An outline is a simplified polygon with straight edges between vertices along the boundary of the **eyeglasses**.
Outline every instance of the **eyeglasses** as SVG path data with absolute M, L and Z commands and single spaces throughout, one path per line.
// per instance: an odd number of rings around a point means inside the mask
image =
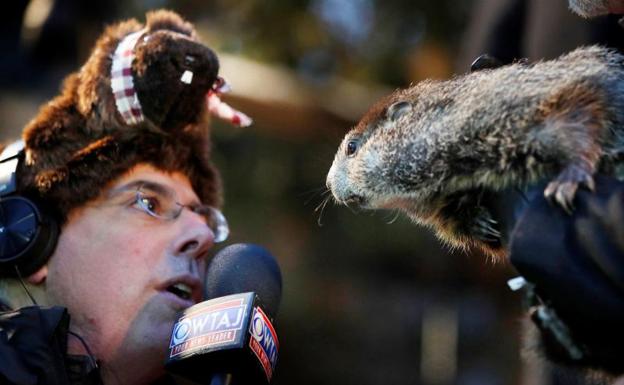
M 184 208 L 188 208 L 191 211 L 201 216 L 214 235 L 213 242 L 217 243 L 225 241 L 229 234 L 229 229 L 227 221 L 221 212 L 215 208 L 207 205 L 198 204 L 194 205 L 185 205 L 178 202 L 175 192 L 159 184 L 147 183 L 143 183 L 137 187 L 134 202 L 137 208 L 143 211 L 153 217 L 166 220 L 174 220 L 180 216 Z

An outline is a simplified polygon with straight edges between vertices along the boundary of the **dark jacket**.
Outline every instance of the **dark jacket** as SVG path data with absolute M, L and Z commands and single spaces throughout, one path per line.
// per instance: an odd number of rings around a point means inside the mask
M 70 318 L 65 308 L 59 307 L 45 307 L 31 306 L 12 311 L 5 311 L 0 313 L 0 384 L 34 385 L 102 384 L 98 369 L 93 365 L 89 357 L 68 355 L 67 350 L 68 329 Z
M 510 241 L 510 257 L 512 263 L 522 276 L 532 283 L 541 302 L 554 310 L 557 316 L 568 328 L 571 339 L 583 353 L 578 358 L 572 358 L 554 341 L 562 338 L 540 327 L 544 337 L 546 352 L 557 361 L 580 366 L 599 368 L 615 374 L 624 373 L 624 361 L 621 356 L 624 345 L 624 183 L 608 177 L 597 176 L 595 193 L 580 188 L 574 201 L 575 209 L 571 215 L 544 199 L 541 187 L 536 190 L 540 193 L 527 203 L 515 222 Z

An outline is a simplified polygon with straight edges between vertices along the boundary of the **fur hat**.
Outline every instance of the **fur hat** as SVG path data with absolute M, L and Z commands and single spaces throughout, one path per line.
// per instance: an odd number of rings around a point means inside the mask
M 206 113 L 208 109 L 207 98 L 218 82 L 218 61 L 214 52 L 198 41 L 193 26 L 173 12 L 161 10 L 147 14 L 145 26 L 133 19 L 108 27 L 98 40 L 88 60 L 79 71 L 68 76 L 59 95 L 44 106 L 23 132 L 26 158 L 18 170 L 18 192 L 44 204 L 62 225 L 71 210 L 98 196 L 104 187 L 138 163 L 148 163 L 164 171 L 179 171 L 187 175 L 202 202 L 217 207 L 221 205 L 221 184 L 218 172 L 210 160 L 210 139 Z

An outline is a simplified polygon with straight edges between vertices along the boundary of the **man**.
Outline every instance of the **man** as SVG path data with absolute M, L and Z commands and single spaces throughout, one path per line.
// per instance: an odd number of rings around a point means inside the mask
M 100 363 L 102 382 L 135 384 L 151 382 L 163 374 L 163 363 L 173 323 L 180 311 L 201 300 L 207 255 L 217 236 L 223 238 L 223 220 L 217 210 L 206 207 L 201 211 L 198 195 L 184 171 L 165 170 L 149 162 L 139 162 L 102 187 L 101 195 L 70 211 L 64 224 L 54 253 L 46 264 L 26 279 L 38 290 L 40 304 L 66 307 L 71 318 L 69 329 L 72 333 L 67 340 L 67 353 L 71 355 L 91 355 Z M 21 297 L 5 297 L 12 309 L 30 305 Z M 4 357 L 0 362 L 0 378 L 10 377 L 9 372 L 18 369 L 4 366 L 10 362 Z M 6 295 L 21 289 L 14 283 L 4 287 Z
M 87 67 L 91 61 L 99 71 L 101 61 L 90 60 L 77 77 L 68 78 L 66 93 L 42 109 L 38 123 L 25 130 L 25 150 L 0 156 L 0 177 L 16 175 L 15 193 L 4 193 L 6 185 L 0 186 L 0 282 L 0 301 L 6 311 L 0 314 L 0 384 L 142 384 L 168 380 L 163 367 L 172 327 L 180 311 L 202 300 L 207 256 L 214 243 L 227 238 L 227 223 L 217 208 L 221 203 L 221 187 L 218 173 L 209 159 L 209 132 L 184 103 L 180 103 L 194 123 L 175 133 L 164 131 L 148 113 L 158 116 L 161 111 L 144 103 L 150 101 L 125 78 L 125 84 L 143 104 L 145 114 L 133 104 L 132 115 L 138 122 L 121 120 L 125 116 L 119 108 L 126 100 L 106 103 L 97 111 L 78 114 L 76 105 L 99 108 L 94 102 L 72 104 L 77 92 L 68 87 L 88 77 Z M 7 205 L 19 196 L 31 200 L 43 215 L 39 225 L 54 223 L 61 230 L 57 238 L 51 230 L 49 255 L 32 255 L 30 259 L 41 259 L 41 263 L 17 263 L 7 256 L 10 215 Z M 170 35 L 198 52 L 191 28 L 172 13 L 160 12 L 148 16 L 148 25 L 145 30 L 135 23 L 120 24 L 127 32 L 101 41 L 115 49 L 114 39 L 141 49 L 163 36 L 171 41 Z M 187 90 L 202 97 L 208 90 L 193 91 L 201 76 L 210 76 L 202 86 L 216 89 L 218 67 L 193 77 L 192 69 L 182 67 L 183 76 L 170 72 L 181 91 L 175 96 L 181 101 Z M 88 98 L 97 89 L 96 102 L 109 94 L 112 81 L 107 87 L 83 87 Z M 197 65 L 200 56 L 187 56 L 185 66 Z M 96 81 L 105 80 L 111 68 L 109 63 L 103 74 L 91 77 Z M 100 47 L 93 52 L 106 61 L 110 56 Z M 163 30 L 174 25 L 175 31 Z

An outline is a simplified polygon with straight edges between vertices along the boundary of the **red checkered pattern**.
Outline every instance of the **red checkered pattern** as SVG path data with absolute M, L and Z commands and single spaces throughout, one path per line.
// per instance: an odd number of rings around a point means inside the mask
M 111 86 L 117 108 L 123 119 L 127 125 L 134 125 L 143 121 L 144 117 L 139 99 L 133 85 L 132 68 L 132 62 L 134 58 L 134 48 L 139 38 L 144 34 L 145 30 L 141 30 L 133 33 L 125 37 L 118 45 L 113 56 L 113 60 L 111 70 Z

